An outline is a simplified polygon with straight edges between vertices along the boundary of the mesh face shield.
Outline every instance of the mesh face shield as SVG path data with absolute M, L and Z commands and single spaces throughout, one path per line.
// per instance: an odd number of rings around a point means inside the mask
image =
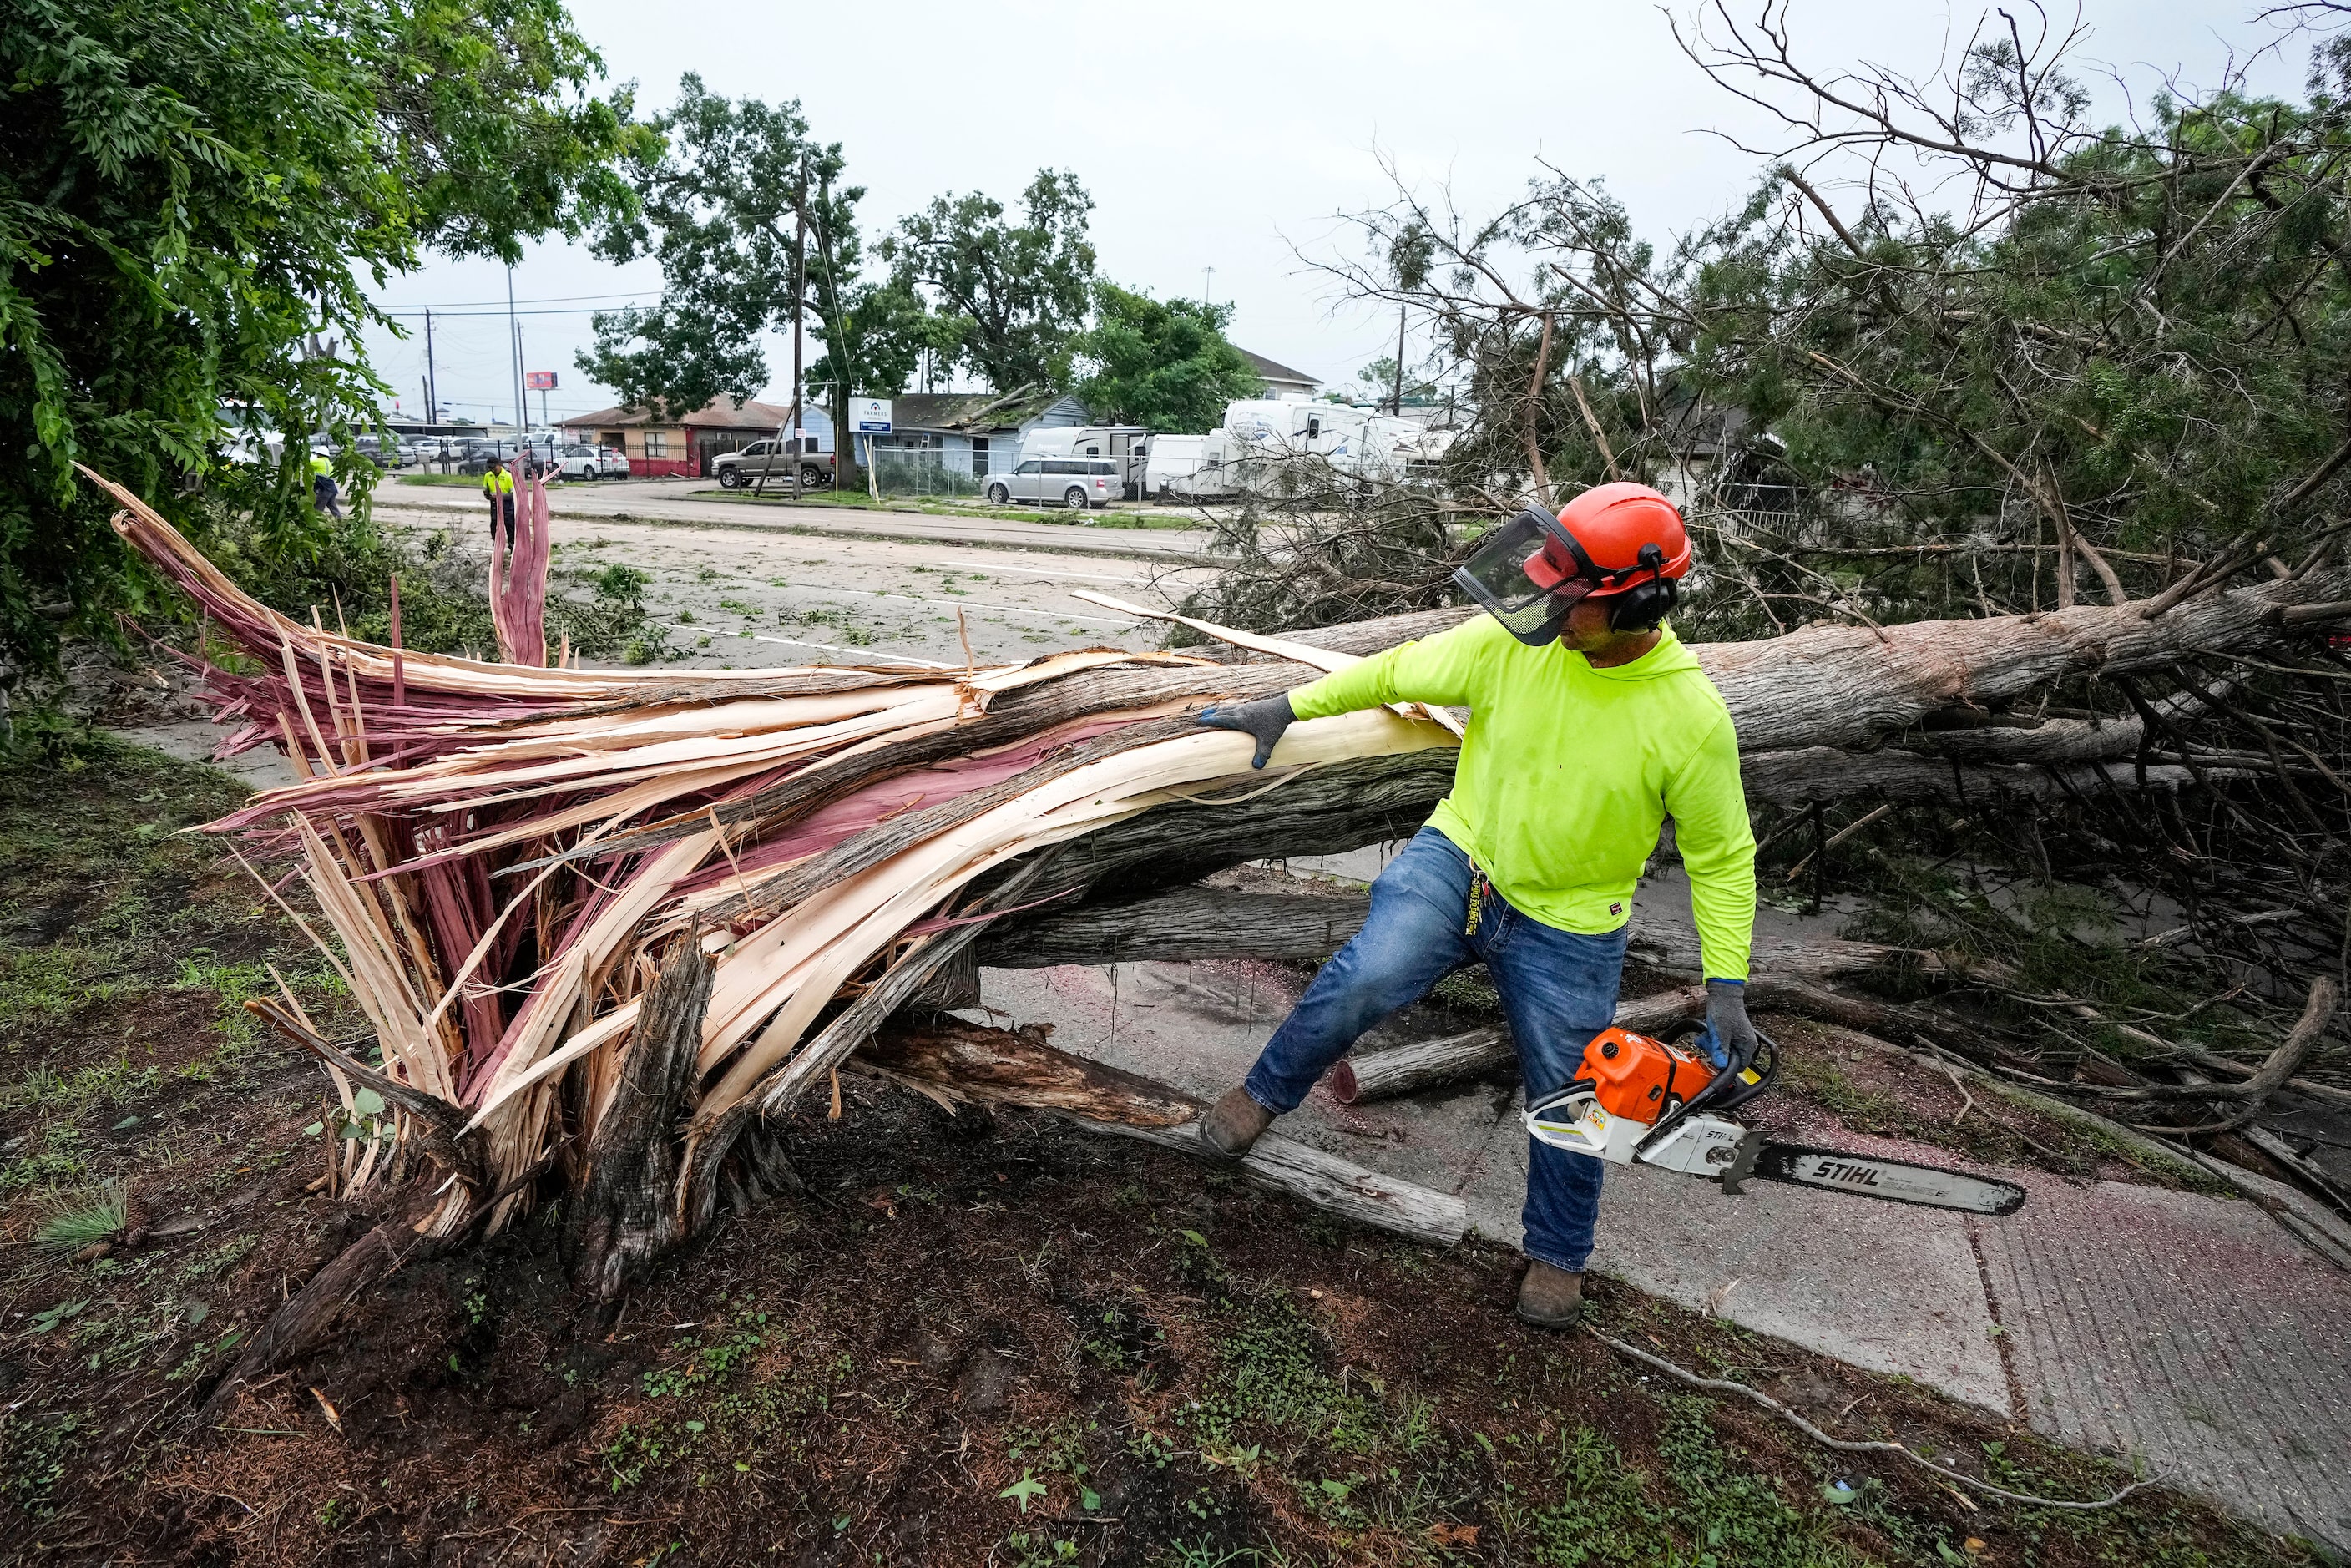
M 1553 642 L 1572 608 L 1595 586 L 1589 577 L 1561 570 L 1561 562 L 1584 562 L 1583 551 L 1551 513 L 1531 506 L 1494 529 L 1454 577 L 1455 582 L 1522 643 L 1540 647 Z

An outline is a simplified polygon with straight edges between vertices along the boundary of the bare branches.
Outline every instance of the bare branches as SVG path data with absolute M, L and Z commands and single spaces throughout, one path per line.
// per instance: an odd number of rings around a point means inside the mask
M 1548 369 L 1553 332 L 1553 317 L 1546 311 L 1541 318 L 1541 337 L 1523 415 L 1526 449 L 1537 500 L 1547 508 L 1552 506 L 1552 486 L 1542 460 L 1537 421 Z

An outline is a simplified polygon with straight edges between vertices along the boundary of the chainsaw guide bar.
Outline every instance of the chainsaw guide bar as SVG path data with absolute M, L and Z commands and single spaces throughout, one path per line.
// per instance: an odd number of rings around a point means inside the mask
M 2013 1184 L 1949 1170 L 1835 1150 L 1758 1141 L 1752 1151 L 1752 1167 L 1740 1171 L 1736 1165 L 1723 1176 L 1725 1193 L 1736 1193 L 1738 1181 L 1748 1176 L 1809 1187 L 1844 1192 L 1907 1204 L 2000 1217 L 2015 1213 L 2026 1199 L 2024 1189 Z

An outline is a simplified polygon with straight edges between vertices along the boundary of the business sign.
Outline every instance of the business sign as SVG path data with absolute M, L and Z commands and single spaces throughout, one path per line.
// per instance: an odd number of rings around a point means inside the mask
M 526 371 L 526 385 L 528 390 L 548 392 L 558 388 L 558 373 L 551 371 Z
M 888 434 L 893 432 L 893 414 L 891 399 L 853 399 L 851 413 L 853 429 L 859 434 Z

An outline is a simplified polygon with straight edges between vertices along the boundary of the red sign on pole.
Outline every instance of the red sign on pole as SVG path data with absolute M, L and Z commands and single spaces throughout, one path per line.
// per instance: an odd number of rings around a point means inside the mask
M 551 371 L 526 371 L 526 390 L 543 391 L 555 390 L 558 386 L 558 373 Z

